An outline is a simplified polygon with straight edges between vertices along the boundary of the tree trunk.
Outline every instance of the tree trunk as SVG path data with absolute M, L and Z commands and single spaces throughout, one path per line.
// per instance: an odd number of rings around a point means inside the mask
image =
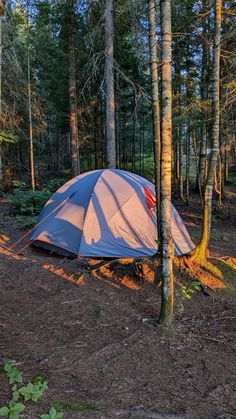
M 32 110 L 32 99 L 31 78 L 31 72 L 30 51 L 30 39 L 29 18 L 29 0 L 27 3 L 27 72 L 28 94 L 28 104 L 29 126 L 29 144 L 30 164 L 30 168 L 31 186 L 33 191 L 35 191 L 35 177 L 34 156 L 33 135 L 33 131 Z
M 2 17 L 4 14 L 4 5 L 2 0 L 0 3 L 0 124 L 2 124 Z M 0 142 L 0 183 L 3 179 L 3 173 L 2 154 L 2 150 L 1 139 Z
M 212 107 L 213 124 L 212 131 L 212 144 L 210 160 L 204 195 L 204 205 L 203 226 L 201 238 L 199 245 L 194 250 L 192 257 L 193 260 L 201 260 L 205 259 L 206 251 L 209 242 L 211 229 L 212 200 L 212 196 L 216 167 L 219 154 L 219 138 L 220 116 L 219 108 L 220 100 L 219 94 L 220 90 L 219 88 L 220 84 L 220 53 L 221 31 L 221 22 L 222 0 L 215 0 L 215 29 L 213 55 L 213 84 Z
M 113 53 L 113 38 L 114 34 L 113 25 L 113 0 L 106 0 L 105 23 L 105 72 L 106 94 L 106 130 L 107 152 L 107 164 L 108 168 L 116 168 L 116 161 L 115 120 L 115 105 L 114 82 L 114 75 L 113 66 L 114 62 Z
M 188 130 L 186 140 L 186 205 L 189 205 L 189 195 L 190 171 L 190 154 L 191 150 L 190 149 L 190 131 L 189 133 L 190 126 L 188 126 Z
M 184 202 L 184 185 L 183 166 L 183 130 L 181 124 L 178 130 L 178 132 L 179 154 L 179 197 L 180 201 Z
M 161 105 L 161 195 L 160 212 L 161 248 L 161 261 L 162 283 L 162 301 L 159 322 L 167 326 L 171 324 L 173 315 L 173 272 L 172 267 L 173 247 L 171 233 L 171 150 L 172 128 L 172 90 L 171 67 L 172 54 L 171 45 L 171 0 L 161 0 L 160 4 L 161 8 L 161 29 L 162 39 L 161 44 L 162 66 L 162 82 Z
M 207 38 L 209 30 L 209 16 L 203 21 L 203 33 L 202 52 L 201 75 L 201 82 L 200 87 L 201 101 L 205 107 L 205 102 L 208 98 L 208 93 L 209 79 L 208 75 L 209 73 L 208 69 L 209 63 L 208 52 L 209 46 L 208 48 Z M 196 182 L 196 190 L 200 189 L 199 188 L 199 183 L 202 190 L 204 188 L 206 179 L 207 153 L 207 123 L 208 115 L 204 112 L 202 112 L 202 117 L 203 125 L 201 128 L 201 136 L 199 157 L 199 161 L 197 177 Z M 202 2 L 203 9 L 207 14 L 209 6 L 209 0 L 207 0 Z
M 71 169 L 71 174 L 73 178 L 78 175 L 80 171 L 79 162 L 79 153 L 78 130 L 78 126 L 77 103 L 76 80 L 75 52 L 74 29 L 72 21 L 72 18 L 70 18 L 70 22 L 68 42 L 69 54 L 69 93 L 70 115 L 70 147 Z M 73 9 L 73 1 L 70 8 Z
M 157 54 L 156 31 L 155 6 L 155 0 L 149 0 L 149 45 L 150 65 L 152 84 L 152 102 L 153 124 L 154 151 L 155 171 L 156 200 L 158 227 L 158 238 L 160 235 L 159 226 L 160 204 L 160 146 L 160 114 L 159 97 L 158 78 L 158 63 Z

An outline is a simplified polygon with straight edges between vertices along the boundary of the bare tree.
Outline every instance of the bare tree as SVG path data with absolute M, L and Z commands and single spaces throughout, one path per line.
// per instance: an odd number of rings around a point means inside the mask
M 167 326 L 171 324 L 173 315 L 173 270 L 172 266 L 173 248 L 171 230 L 171 162 L 172 122 L 172 88 L 171 65 L 172 56 L 171 41 L 171 0 L 161 0 L 160 4 L 161 10 L 161 34 L 162 38 L 161 43 L 162 84 L 161 101 L 161 195 L 160 212 L 161 222 L 160 226 L 161 234 L 161 261 L 162 283 L 162 301 L 159 322 Z
M 113 67 L 114 59 L 114 52 L 113 39 L 114 35 L 113 22 L 113 0 L 106 0 L 105 21 L 105 72 L 106 94 L 106 130 L 107 152 L 107 162 L 108 168 L 116 168 L 116 150 L 115 127 L 115 104 L 114 81 L 114 65 Z

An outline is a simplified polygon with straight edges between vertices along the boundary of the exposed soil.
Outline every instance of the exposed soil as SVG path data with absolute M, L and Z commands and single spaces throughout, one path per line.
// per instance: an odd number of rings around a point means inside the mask
M 184 300 L 184 312 L 179 313 L 180 296 L 176 298 L 176 316 L 171 331 L 153 324 L 160 311 L 160 288 L 153 285 L 153 272 L 146 265 L 143 279 L 133 275 L 133 267 L 120 265 L 104 266 L 97 271 L 89 272 L 84 261 L 65 259 L 38 249 L 26 248 L 21 256 L 5 248 L 24 234 L 10 216 L 8 203 L 2 200 L 1 204 L 0 235 L 1 240 L 0 257 L 0 356 L 14 361 L 16 365 L 24 374 L 25 383 L 38 373 L 49 382 L 49 388 L 37 403 L 30 402 L 23 417 L 37 419 L 57 400 L 67 400 L 69 409 L 63 418 L 203 418 L 236 418 L 235 324 L 236 317 L 235 284 L 235 265 L 216 260 L 215 271 L 209 272 L 210 277 L 227 285 L 224 290 L 218 289 L 194 293 L 191 300 Z M 213 223 L 211 252 L 214 257 L 225 255 L 235 257 L 236 226 L 235 221 L 235 191 L 231 189 L 228 193 L 228 202 L 232 203 L 228 219 L 229 205 L 225 204 L 223 213 L 216 212 Z M 178 203 L 178 208 L 194 238 L 199 237 L 201 222 L 200 211 L 193 197 L 189 208 Z M 9 399 L 9 391 L 5 376 L 0 374 L 0 407 Z M 176 268 L 177 283 L 190 280 L 186 274 Z M 83 412 L 71 402 L 86 402 Z M 90 268 L 97 261 L 89 261 Z

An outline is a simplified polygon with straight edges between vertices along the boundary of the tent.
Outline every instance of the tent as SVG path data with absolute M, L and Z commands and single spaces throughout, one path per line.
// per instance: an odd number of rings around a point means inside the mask
M 70 180 L 54 193 L 44 207 L 38 219 L 30 238 L 33 244 L 67 256 L 100 257 L 134 258 L 153 255 L 156 251 L 156 244 L 157 234 L 155 206 L 155 188 L 153 184 L 139 175 L 122 170 L 112 169 L 102 169 L 88 172 L 80 175 Z M 171 227 L 176 256 L 189 252 L 194 246 L 181 218 L 172 204 L 172 218 Z

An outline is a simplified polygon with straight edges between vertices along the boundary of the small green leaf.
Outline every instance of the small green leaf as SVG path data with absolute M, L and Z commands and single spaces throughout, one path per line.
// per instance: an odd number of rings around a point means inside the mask
M 6 406 L 2 407 L 0 409 L 0 416 L 7 416 L 10 411 L 8 407 Z
M 17 401 L 19 399 L 20 395 L 18 390 L 14 391 L 13 391 L 12 395 L 12 399 L 13 401 Z
M 19 413 L 14 411 L 12 412 L 10 412 L 9 415 L 9 419 L 18 419 L 19 417 Z
M 21 403 L 9 403 L 10 410 L 11 412 L 15 412 L 22 413 L 20 412 L 24 411 L 25 407 L 25 405 Z
M 40 419 L 62 419 L 63 417 L 63 413 L 59 412 L 58 413 L 54 407 L 52 407 L 49 412 L 50 413 L 41 415 Z

